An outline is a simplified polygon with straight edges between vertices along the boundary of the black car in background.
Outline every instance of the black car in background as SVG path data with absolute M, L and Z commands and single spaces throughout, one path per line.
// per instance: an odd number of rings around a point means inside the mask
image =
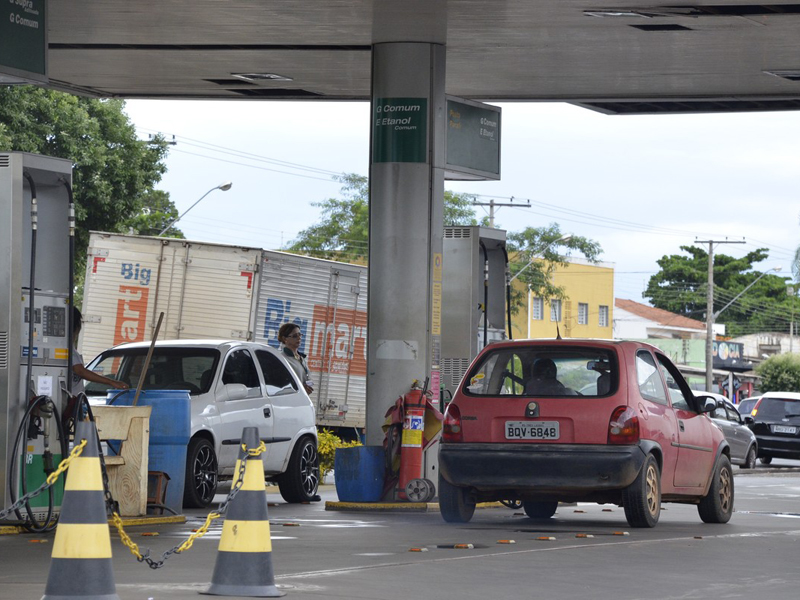
M 750 415 L 745 418 L 750 428 L 756 436 L 758 444 L 758 456 L 763 464 L 770 464 L 773 458 L 778 458 L 800 460 L 800 394 L 787 392 L 767 392 L 761 398 L 753 409 Z

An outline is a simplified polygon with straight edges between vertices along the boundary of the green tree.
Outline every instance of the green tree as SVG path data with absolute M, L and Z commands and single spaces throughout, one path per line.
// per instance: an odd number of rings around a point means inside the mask
M 759 387 L 761 393 L 772 391 L 800 392 L 800 354 L 792 353 L 773 356 L 768 359 L 756 367 L 757 374 L 762 378 Z
M 83 275 L 90 230 L 126 232 L 151 208 L 150 203 L 155 202 L 154 211 L 172 215 L 176 208 L 164 193 L 154 194 L 153 187 L 161 178 L 166 169 L 164 162 L 168 146 L 160 136 L 148 142 L 137 140 L 134 126 L 123 111 L 124 102 L 120 100 L 100 100 L 81 97 L 31 86 L 0 86 L 0 150 L 28 152 L 68 159 L 73 162 L 73 186 L 76 209 L 76 275 Z
M 367 177 L 352 173 L 333 177 L 342 184 L 339 198 L 331 198 L 311 204 L 321 209 L 322 214 L 319 222 L 306 229 L 302 230 L 289 246 L 289 250 L 329 259 L 340 259 L 357 262 L 367 260 L 368 252 L 368 208 L 369 186 Z M 444 225 L 477 225 L 478 221 L 472 208 L 473 195 L 455 193 L 445 190 Z
M 707 305 L 708 253 L 699 246 L 680 246 L 684 253 L 665 256 L 658 260 L 659 272 L 652 276 L 643 295 L 656 307 L 695 319 L 704 319 Z M 786 294 L 785 278 L 774 275 L 765 275 L 719 315 L 715 322 L 725 323 L 727 334 L 733 337 L 759 331 L 789 331 L 791 300 Z M 761 248 L 751 252 L 740 258 L 719 254 L 714 254 L 714 310 L 720 310 L 748 286 L 761 276 L 762 272 L 753 270 L 755 264 L 768 258 L 768 249 Z
M 567 299 L 564 288 L 553 284 L 553 272 L 557 266 L 566 266 L 570 255 L 575 251 L 591 262 L 596 262 L 602 251 L 599 243 L 581 236 L 566 236 L 555 222 L 545 227 L 529 227 L 520 232 L 516 232 L 508 234 L 511 278 L 515 277 L 522 282 L 536 295 L 541 297 Z M 526 304 L 524 293 L 512 289 L 512 311 L 516 312 Z

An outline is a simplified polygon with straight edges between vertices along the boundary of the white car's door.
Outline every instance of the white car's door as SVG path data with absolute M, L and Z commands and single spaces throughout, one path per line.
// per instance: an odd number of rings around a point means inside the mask
M 244 427 L 258 426 L 260 438 L 272 437 L 274 417 L 270 401 L 265 394 L 263 385 L 251 351 L 247 346 L 239 346 L 230 350 L 225 358 L 222 367 L 222 375 L 217 383 L 216 392 L 216 401 L 221 423 L 218 437 L 222 440 L 240 440 Z M 219 468 L 222 473 L 232 473 L 238 454 L 239 446 L 222 444 L 219 454 Z M 266 465 L 271 449 L 268 444 L 267 451 L 262 456 Z
M 264 378 L 266 391 L 272 406 L 274 420 L 273 435 L 277 438 L 286 438 L 293 439 L 300 430 L 313 425 L 313 409 L 309 400 L 291 369 L 287 367 L 275 352 L 267 348 L 254 350 Z M 270 454 L 265 462 L 265 469 L 270 473 L 281 473 L 292 446 L 290 441 L 271 444 Z

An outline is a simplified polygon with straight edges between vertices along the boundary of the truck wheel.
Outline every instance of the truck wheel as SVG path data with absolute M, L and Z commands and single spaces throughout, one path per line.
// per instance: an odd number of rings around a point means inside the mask
M 218 464 L 213 446 L 206 438 L 196 437 L 190 441 L 187 451 L 187 458 L 185 478 L 183 506 L 191 508 L 205 508 L 210 505 L 216 492 L 218 477 Z
M 474 500 L 470 499 L 466 488 L 455 486 L 446 481 L 440 474 L 438 481 L 438 488 L 440 512 L 445 521 L 451 523 L 465 523 L 470 521 L 475 511 L 475 504 Z
M 734 479 L 729 458 L 721 454 L 715 466 L 713 478 L 708 494 L 702 498 L 698 506 L 698 511 L 703 523 L 727 523 L 730 519 L 733 511 L 734 495 Z
M 293 448 L 286 472 L 277 478 L 280 494 L 286 502 L 293 503 L 310 502 L 317 494 L 319 482 L 319 460 L 316 445 L 312 437 L 303 437 Z
M 660 484 L 660 471 L 656 460 L 653 455 L 649 454 L 642 468 L 633 483 L 627 488 L 623 490 L 623 505 L 626 518 L 632 527 L 653 527 L 657 524 L 660 514 L 661 493 Z
M 524 501 L 522 503 L 524 511 L 529 518 L 534 519 L 547 519 L 553 516 L 558 508 L 558 501 Z

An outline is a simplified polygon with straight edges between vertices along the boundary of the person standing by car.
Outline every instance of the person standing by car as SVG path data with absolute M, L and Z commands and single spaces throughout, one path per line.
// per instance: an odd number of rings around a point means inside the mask
M 82 315 L 80 311 L 77 307 L 73 307 L 73 360 L 72 371 L 73 369 L 71 392 L 74 397 L 84 392 L 84 380 L 93 382 L 117 389 L 126 389 L 129 387 L 126 383 L 106 377 L 85 367 L 83 357 L 77 350 L 77 342 L 82 326 Z
M 285 323 L 280 328 L 278 334 L 278 339 L 282 346 L 282 353 L 298 376 L 308 394 L 312 393 L 313 389 L 313 383 L 310 377 L 309 370 L 306 361 L 306 354 L 299 352 L 299 348 L 301 343 L 302 334 L 299 326 L 294 323 Z

